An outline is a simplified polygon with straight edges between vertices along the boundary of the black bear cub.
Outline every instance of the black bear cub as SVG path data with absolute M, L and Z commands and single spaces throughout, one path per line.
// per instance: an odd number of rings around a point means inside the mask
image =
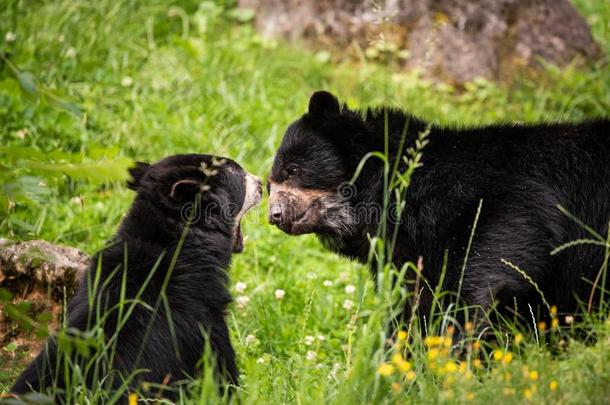
M 10 392 L 21 394 L 31 391 L 44 391 L 52 385 L 60 389 L 70 387 L 64 366 L 66 361 L 78 364 L 88 387 L 103 379 L 106 387 L 118 389 L 125 384 L 130 390 L 141 388 L 142 383 L 177 385 L 200 372 L 201 360 L 207 343 L 211 349 L 219 382 L 238 384 L 238 371 L 225 318 L 226 309 L 231 300 L 227 284 L 232 252 L 240 252 L 243 248 L 240 220 L 243 214 L 261 200 L 261 182 L 233 161 L 208 155 L 186 154 L 168 157 L 155 164 L 138 163 L 130 172 L 133 178 L 127 185 L 138 194 L 117 233 L 105 248 L 95 255 L 83 281 L 67 307 L 67 330 L 90 331 L 94 325 L 103 325 L 104 341 L 109 349 L 107 354 L 97 354 L 95 368 L 87 356 L 71 354 L 59 357 L 57 339 L 50 338 L 45 348 L 16 381 Z M 175 397 L 175 391 L 167 390 L 162 396 Z
M 431 125 L 397 109 L 383 108 L 355 111 L 341 105 L 331 93 L 321 91 L 311 96 L 308 112 L 289 126 L 278 149 L 269 178 L 269 220 L 288 234 L 316 233 L 326 247 L 354 259 L 368 262 L 370 236 L 378 235 L 384 192 L 383 163 L 376 157 L 368 159 L 353 184 L 346 185 L 353 177 L 362 159 L 371 152 L 387 152 L 390 165 L 404 172 L 406 151 L 416 145 L 422 133 L 426 133 L 420 169 L 414 171 L 404 199 L 406 205 L 400 217 L 389 217 L 387 235 L 397 234 L 392 259 L 397 266 L 423 258 L 423 271 L 419 280 L 413 271 L 407 273 L 405 287 L 418 298 L 408 301 L 402 315 L 412 313 L 411 303 L 416 302 L 420 319 L 428 318 L 433 306 L 433 291 L 438 285 L 473 310 L 462 315 L 481 319 L 489 312 L 525 319 L 531 324 L 532 315 L 549 316 L 549 308 L 555 304 L 561 313 L 572 313 L 581 308 L 590 309 L 598 305 L 601 292 L 610 286 L 610 274 L 604 278 L 605 245 L 610 217 L 610 120 L 599 119 L 575 124 L 510 124 L 471 128 L 454 128 Z M 554 248 L 575 240 L 596 238 L 598 244 L 580 243 L 551 255 Z M 479 204 L 481 208 L 469 252 L 468 245 Z M 590 232 L 561 210 L 559 206 L 590 227 Z M 446 272 L 442 277 L 445 260 Z

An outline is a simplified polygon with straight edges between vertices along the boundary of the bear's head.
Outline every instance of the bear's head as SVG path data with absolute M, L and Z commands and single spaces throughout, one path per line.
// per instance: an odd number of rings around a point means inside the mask
M 288 127 L 276 155 L 268 181 L 269 201 L 269 221 L 287 233 L 294 234 L 314 233 L 334 237 L 346 236 L 355 225 L 354 208 L 358 198 L 358 188 L 350 182 L 362 157 L 369 145 L 362 141 L 367 139 L 367 128 L 361 115 L 341 105 L 335 96 L 325 91 L 320 91 L 313 94 L 309 102 L 308 112 Z
M 168 157 L 154 164 L 139 162 L 129 170 L 132 178 L 128 183 L 128 187 L 138 193 L 131 212 L 144 207 L 154 207 L 154 214 L 151 210 L 148 220 L 159 222 L 160 228 L 182 230 L 185 223 L 204 229 L 231 232 L 233 239 L 233 252 L 240 252 L 244 249 L 240 223 L 242 216 L 260 201 L 262 194 L 262 184 L 259 178 L 247 172 L 238 164 L 230 159 L 200 154 L 182 154 Z

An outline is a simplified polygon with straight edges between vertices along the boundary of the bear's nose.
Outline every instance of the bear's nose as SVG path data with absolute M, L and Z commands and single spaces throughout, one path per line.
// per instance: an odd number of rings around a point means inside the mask
M 282 219 L 282 207 L 280 203 L 276 203 L 271 206 L 269 210 L 269 222 L 274 225 L 276 225 L 280 223 Z

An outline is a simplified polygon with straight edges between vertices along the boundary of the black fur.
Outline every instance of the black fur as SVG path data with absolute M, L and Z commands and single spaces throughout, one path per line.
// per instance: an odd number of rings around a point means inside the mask
M 110 388 L 120 386 L 122 380 L 138 369 L 144 369 L 130 385 L 132 389 L 144 382 L 175 384 L 197 374 L 207 340 L 217 363 L 218 379 L 231 384 L 238 384 L 238 371 L 224 316 L 231 297 L 227 287 L 229 266 L 234 239 L 235 215 L 244 202 L 244 170 L 232 160 L 220 161 L 210 155 L 174 155 L 152 165 L 141 163 L 129 171 L 133 177 L 128 186 L 138 193 L 132 206 L 109 245 L 95 256 L 84 280 L 68 305 L 67 326 L 80 331 L 88 331 L 96 321 L 95 311 L 98 305 L 108 317 L 103 324 L 106 341 L 117 332 L 118 315 L 115 306 L 120 300 L 122 278 L 126 279 L 125 301 L 134 298 L 159 259 L 158 267 L 140 299 L 149 306 L 137 305 L 118 335 L 114 360 L 110 366 L 114 373 L 108 375 Z M 55 384 L 59 389 L 66 386 L 64 371 L 58 364 L 56 339 L 50 339 L 46 348 L 21 375 L 10 391 L 21 394 L 31 391 L 43 391 Z M 184 231 L 188 216 L 193 213 L 184 207 L 195 202 L 198 197 L 201 202 L 201 215 Z M 87 293 L 92 290 L 98 263 L 101 267 L 99 285 L 92 308 L 88 303 Z M 166 277 L 169 281 L 165 292 L 170 314 L 159 301 Z M 89 385 L 102 376 L 88 373 L 86 377 Z M 217 174 L 204 175 L 201 165 L 203 161 L 207 170 L 217 170 Z M 85 365 L 87 359 L 73 357 L 72 361 Z M 173 256 L 177 253 L 177 260 L 169 275 Z M 163 396 L 172 397 L 173 392 L 164 392 Z M 183 234 L 183 245 L 177 252 Z M 157 308 L 155 317 L 151 308 Z
M 446 291 L 456 293 L 471 229 L 480 200 L 482 208 L 464 276 L 461 294 L 464 304 L 488 310 L 494 305 L 504 311 L 517 305 L 517 312 L 531 320 L 528 304 L 540 309 L 540 295 L 522 275 L 501 262 L 503 258 L 520 267 L 536 282 L 550 305 L 556 305 L 561 313 L 575 313 L 579 301 L 587 303 L 592 293 L 591 286 L 601 269 L 604 258 L 604 247 L 592 245 L 579 245 L 552 256 L 549 252 L 564 243 L 592 236 L 558 209 L 559 204 L 604 237 L 608 234 L 610 215 L 610 121 L 601 119 L 579 123 L 509 124 L 470 128 L 449 128 L 428 124 L 398 109 L 384 108 L 353 111 L 339 104 L 329 92 L 317 92 L 310 100 L 309 111 L 288 128 L 277 153 L 270 177 L 272 183 L 332 191 L 351 178 L 362 158 L 371 151 L 384 152 L 386 121 L 388 126 L 388 151 L 392 165 L 397 158 L 403 132 L 407 128 L 404 150 L 414 146 L 419 134 L 429 128 L 428 144 L 423 151 L 423 166 L 415 171 L 406 195 L 406 209 L 399 223 L 398 237 L 392 260 L 398 266 L 423 258 L 423 274 L 432 289 L 439 283 L 444 257 L 448 254 L 447 273 L 442 287 Z M 368 160 L 354 186 L 355 194 L 346 200 L 355 218 L 349 226 L 339 227 L 330 219 L 311 228 L 328 248 L 348 257 L 367 263 L 369 252 L 369 235 L 377 235 L 380 215 L 362 216 L 362 207 L 381 207 L 384 192 L 383 167 L 378 158 Z M 421 279 L 418 311 L 420 315 L 429 315 L 432 304 L 432 292 Z M 285 169 L 288 164 L 299 165 L 298 175 L 289 177 Z M 407 284 L 412 292 L 415 275 L 411 271 Z M 599 299 L 599 288 L 594 295 L 594 303 Z M 408 303 L 403 315 L 412 312 Z M 610 274 L 605 287 L 610 287 Z

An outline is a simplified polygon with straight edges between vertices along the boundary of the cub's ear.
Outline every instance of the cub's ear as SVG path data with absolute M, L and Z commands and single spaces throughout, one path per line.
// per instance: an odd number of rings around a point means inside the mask
M 178 181 L 173 184 L 170 192 L 169 197 L 173 200 L 179 203 L 185 203 L 194 201 L 196 197 L 199 192 L 203 191 L 203 185 L 201 181 L 193 179 L 183 179 Z
M 127 187 L 133 190 L 137 190 L 140 184 L 140 182 L 146 172 L 150 166 L 150 164 L 143 162 L 136 162 L 134 167 L 128 169 L 129 174 L 131 175 L 131 179 L 127 181 Z
M 309 114 L 313 116 L 324 117 L 332 116 L 340 114 L 340 105 L 338 99 L 334 95 L 329 92 L 325 91 L 316 91 L 311 97 L 309 103 L 308 110 Z

